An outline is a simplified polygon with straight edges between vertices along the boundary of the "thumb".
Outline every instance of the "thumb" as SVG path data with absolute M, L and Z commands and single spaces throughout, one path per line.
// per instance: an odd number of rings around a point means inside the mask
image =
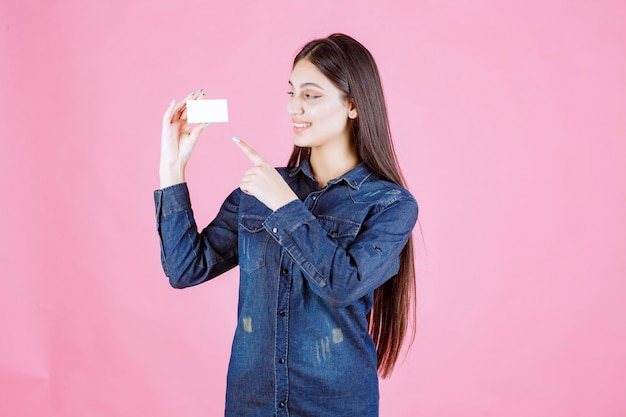
M 203 130 L 210 125 L 210 123 L 207 123 L 203 124 L 199 124 L 193 127 L 189 132 L 189 137 L 193 144 L 195 144 Z

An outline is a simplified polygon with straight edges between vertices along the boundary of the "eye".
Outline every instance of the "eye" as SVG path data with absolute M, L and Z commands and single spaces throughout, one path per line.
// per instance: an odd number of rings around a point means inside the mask
M 304 95 L 306 99 L 311 100 L 317 99 L 317 98 L 321 97 L 321 96 L 310 93 L 305 93 Z
M 294 96 L 295 93 L 292 91 L 287 91 L 287 95 L 291 97 Z

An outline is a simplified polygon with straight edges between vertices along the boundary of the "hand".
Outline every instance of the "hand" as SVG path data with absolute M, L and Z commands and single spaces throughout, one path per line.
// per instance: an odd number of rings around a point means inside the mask
M 241 181 L 240 188 L 244 193 L 251 195 L 255 197 L 273 211 L 298 198 L 278 172 L 253 149 L 244 142 L 236 138 L 232 138 L 239 147 L 248 157 L 254 165 L 246 171 Z
M 200 124 L 192 126 L 187 123 L 186 100 L 194 100 L 199 99 L 205 94 L 202 89 L 188 95 L 178 103 L 173 100 L 163 116 L 161 147 L 160 173 L 161 187 L 162 188 L 179 183 L 185 182 L 185 169 L 191 155 L 193 149 L 201 133 L 208 124 Z

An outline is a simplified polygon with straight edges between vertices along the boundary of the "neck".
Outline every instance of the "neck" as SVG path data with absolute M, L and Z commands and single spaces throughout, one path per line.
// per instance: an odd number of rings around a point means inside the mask
M 310 161 L 312 172 L 319 184 L 322 189 L 329 181 L 342 175 L 356 167 L 360 163 L 355 147 L 350 145 L 340 147 L 320 147 L 311 149 Z

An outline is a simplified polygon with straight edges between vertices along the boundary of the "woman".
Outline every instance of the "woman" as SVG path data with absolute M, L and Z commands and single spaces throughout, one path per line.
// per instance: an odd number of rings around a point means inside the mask
M 378 70 L 368 50 L 347 35 L 337 34 L 308 43 L 295 58 L 290 79 L 287 110 L 293 122 L 294 148 L 287 167 L 276 170 L 242 140 L 232 138 L 254 165 L 244 173 L 240 186 L 228 196 L 215 219 L 198 234 L 185 181 L 185 167 L 194 146 L 205 125 L 188 126 L 184 102 L 172 103 L 164 114 L 160 171 L 161 189 L 155 192 L 155 198 L 163 268 L 173 287 L 181 288 L 200 284 L 238 265 L 240 269 L 238 317 L 227 378 L 226 416 L 378 416 L 378 371 L 384 378 L 391 373 L 405 335 L 415 291 L 411 233 L 417 219 L 417 203 L 406 189 L 394 154 Z M 202 90 L 189 95 L 186 99 L 200 99 Z

